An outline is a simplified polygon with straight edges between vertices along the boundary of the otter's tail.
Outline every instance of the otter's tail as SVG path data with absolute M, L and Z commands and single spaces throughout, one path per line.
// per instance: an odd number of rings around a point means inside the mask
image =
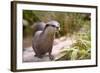
M 37 22 L 32 25 L 33 33 L 33 37 L 34 35 L 37 31 L 43 31 L 46 25 L 46 23 L 42 22 Z

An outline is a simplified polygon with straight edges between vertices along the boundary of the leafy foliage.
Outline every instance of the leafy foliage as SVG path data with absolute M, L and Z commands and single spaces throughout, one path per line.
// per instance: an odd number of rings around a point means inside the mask
M 91 42 L 90 38 L 89 33 L 88 34 L 84 34 L 84 37 L 83 34 L 80 34 L 80 36 L 78 34 L 78 38 L 79 37 L 81 37 L 77 39 L 75 43 L 74 43 L 68 48 L 66 48 L 62 49 L 59 55 L 56 59 L 57 60 L 77 60 L 90 59 L 91 57 Z

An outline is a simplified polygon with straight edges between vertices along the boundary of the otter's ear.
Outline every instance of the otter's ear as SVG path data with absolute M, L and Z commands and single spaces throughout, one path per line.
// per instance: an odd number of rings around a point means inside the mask
M 46 24 L 44 30 L 50 25 L 48 24 Z
M 49 26 L 51 24 L 46 24 L 45 28 Z

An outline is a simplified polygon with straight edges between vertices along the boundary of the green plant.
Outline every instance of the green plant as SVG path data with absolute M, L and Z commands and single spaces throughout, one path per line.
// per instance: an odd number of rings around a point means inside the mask
M 91 36 L 88 36 L 88 34 L 84 34 L 84 37 L 83 34 L 79 34 L 81 35 L 78 37 L 81 37 L 77 39 L 75 43 L 74 43 L 68 48 L 66 48 L 62 49 L 60 53 L 56 59 L 57 60 L 77 60 L 90 59 L 91 57 L 91 40 L 87 39 Z

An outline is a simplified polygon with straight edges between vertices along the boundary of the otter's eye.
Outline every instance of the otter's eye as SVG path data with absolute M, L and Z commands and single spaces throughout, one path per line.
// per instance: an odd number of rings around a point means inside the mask
M 53 27 L 57 27 L 55 25 L 51 25 Z

